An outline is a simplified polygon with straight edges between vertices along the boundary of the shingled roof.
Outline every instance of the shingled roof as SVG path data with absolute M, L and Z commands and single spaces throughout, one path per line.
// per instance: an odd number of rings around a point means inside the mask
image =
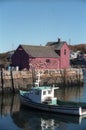
M 60 42 L 56 41 L 58 42 L 49 42 L 45 45 L 48 46 L 52 46 L 56 49 L 54 50 L 60 50 L 64 44 L 65 43 L 67 42 L 63 41 L 58 41 Z
M 44 58 L 48 57 L 46 58 L 52 58 L 50 57 L 55 58 L 59 57 L 59 55 L 54 51 L 56 50 L 60 50 L 62 47 L 64 43 L 67 43 L 64 41 L 60 41 L 60 40 L 59 38 L 57 42 L 49 42 L 45 45 L 47 46 L 37 46 L 25 45 L 21 45 L 22 47 L 26 52 L 26 53 L 32 57 L 46 57 Z
M 37 46 L 25 45 L 21 45 L 24 50 L 25 50 L 27 54 L 33 57 L 44 57 L 47 58 L 45 57 L 49 58 L 51 57 L 56 58 L 60 56 L 55 52 L 51 46 Z

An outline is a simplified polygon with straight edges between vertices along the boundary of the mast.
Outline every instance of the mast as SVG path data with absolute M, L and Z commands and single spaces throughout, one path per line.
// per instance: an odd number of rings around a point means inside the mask
M 35 83 L 36 84 L 34 85 L 39 87 L 40 85 L 40 80 L 41 82 L 40 77 L 40 73 L 38 71 L 37 78 L 37 79 Z

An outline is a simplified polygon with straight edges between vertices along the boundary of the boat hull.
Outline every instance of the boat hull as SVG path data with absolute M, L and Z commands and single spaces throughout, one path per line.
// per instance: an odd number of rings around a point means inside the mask
M 69 101 L 57 100 L 57 102 L 59 105 L 63 105 L 67 106 L 71 105 L 77 107 L 79 107 L 86 108 L 86 103 L 82 102 L 77 102 Z
M 77 116 L 86 114 L 86 109 L 85 111 L 81 109 L 83 108 L 79 107 L 75 107 L 67 106 L 62 105 L 64 106 L 60 105 L 50 105 L 42 103 L 37 103 L 32 101 L 26 97 L 22 95 L 20 95 L 20 101 L 21 105 L 24 105 L 28 107 L 40 110 L 50 112 L 59 113 L 73 115 L 79 115 Z

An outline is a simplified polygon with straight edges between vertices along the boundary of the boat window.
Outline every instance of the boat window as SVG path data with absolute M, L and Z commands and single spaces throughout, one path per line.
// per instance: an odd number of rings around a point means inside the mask
M 43 95 L 46 95 L 46 91 L 43 91 Z
M 51 90 L 48 90 L 48 94 L 51 94 Z

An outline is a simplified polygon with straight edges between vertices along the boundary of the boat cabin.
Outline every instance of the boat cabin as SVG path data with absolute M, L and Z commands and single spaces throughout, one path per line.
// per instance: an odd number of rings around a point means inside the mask
M 41 86 L 43 87 L 36 87 L 32 88 L 32 89 L 29 94 L 29 99 L 30 99 L 35 102 L 39 103 L 43 103 L 56 104 L 57 100 L 58 99 L 54 97 L 54 93 L 55 87 Z

